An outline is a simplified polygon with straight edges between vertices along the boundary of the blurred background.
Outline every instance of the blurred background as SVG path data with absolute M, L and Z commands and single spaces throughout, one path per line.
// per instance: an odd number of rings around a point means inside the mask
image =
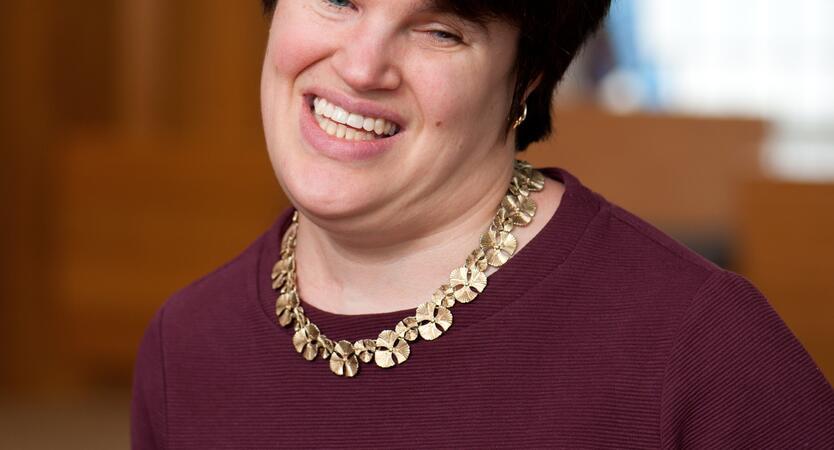
M 259 74 L 268 25 L 258 1 L 182 0 L 87 0 L 83 2 L 42 2 L 3 0 L 0 4 L 0 318 L 0 448 L 127 448 L 129 391 L 133 358 L 144 327 L 155 310 L 175 291 L 236 255 L 268 226 L 287 203 L 272 174 L 262 137 L 259 107 Z M 586 49 L 557 95 L 556 135 L 523 155 L 538 165 L 565 167 L 603 195 L 640 215 L 710 259 L 751 279 L 765 294 L 830 379 L 834 376 L 834 103 L 834 3 L 827 0 L 750 0 L 744 1 L 616 0 L 605 30 Z

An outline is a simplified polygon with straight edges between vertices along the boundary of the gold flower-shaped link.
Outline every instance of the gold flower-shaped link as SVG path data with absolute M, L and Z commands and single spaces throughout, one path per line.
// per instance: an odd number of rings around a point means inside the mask
M 513 176 L 521 179 L 521 181 L 526 182 L 531 176 L 534 169 L 530 166 L 521 166 L 515 165 L 513 171 Z
M 480 242 L 481 247 L 485 253 L 487 263 L 494 267 L 499 267 L 506 263 L 514 253 L 518 245 L 518 241 L 511 233 L 505 232 L 497 232 L 490 230 L 482 235 Z
M 487 284 L 487 277 L 483 272 L 475 268 L 460 267 L 454 270 L 450 275 L 450 285 L 454 291 L 454 296 L 456 300 L 462 303 L 468 303 L 475 299 L 485 288 Z
M 490 223 L 490 228 L 496 231 L 503 231 L 510 232 L 514 228 L 514 224 L 512 219 L 510 216 L 510 211 L 506 208 L 502 206 L 497 212 L 491 224 Z
M 418 336 L 418 322 L 415 317 L 409 316 L 400 321 L 396 326 L 395 329 L 396 332 L 399 336 L 408 341 L 414 341 Z
M 371 339 L 365 339 L 354 342 L 354 351 L 361 362 L 367 363 L 371 362 L 374 358 L 374 353 L 376 350 L 376 341 Z
M 528 178 L 527 183 L 529 190 L 536 192 L 543 190 L 545 183 L 545 177 L 540 171 L 533 169 L 530 174 Z
M 273 278 L 272 287 L 274 290 L 278 290 L 282 288 L 285 284 L 287 280 L 287 273 L 280 273 L 279 276 L 274 279 Z
M 419 330 L 420 336 L 426 340 L 433 340 L 439 337 L 451 327 L 453 318 L 451 312 L 445 307 L 439 306 L 432 302 L 428 302 L 419 306 L 416 311 L 416 320 L 420 323 Z
M 279 290 L 280 293 L 285 293 L 289 292 L 298 291 L 295 283 L 295 276 L 294 272 L 290 272 L 287 276 L 284 284 Z
M 514 164 L 514 168 L 521 171 L 529 171 L 533 170 L 533 166 L 528 162 L 524 160 L 515 159 Z
M 528 189 L 534 192 L 541 191 L 544 187 L 544 183 L 545 179 L 544 174 L 534 168 L 531 164 L 526 161 L 516 161 L 514 168 L 516 173 L 523 178 Z
M 376 350 L 374 354 L 375 363 L 382 368 L 388 368 L 405 362 L 410 354 L 410 348 L 407 342 L 402 338 L 394 330 L 384 330 L 379 335 L 376 341 Z
M 277 290 L 283 285 L 286 280 L 287 275 L 289 271 L 288 263 L 288 259 L 280 258 L 273 267 L 271 275 L 271 279 L 273 280 L 272 288 Z
M 454 305 L 456 301 L 454 296 L 454 292 L 448 284 L 444 284 L 432 294 L 432 302 L 439 306 L 450 308 Z
M 521 226 L 527 226 L 532 220 L 532 218 L 535 214 L 537 207 L 536 203 L 528 197 L 520 197 L 513 195 L 506 195 L 502 201 L 502 206 L 508 210 L 509 216 L 513 222 L 514 225 Z
M 533 170 L 535 170 L 531 164 L 525 161 L 517 161 L 514 165 L 514 175 L 525 180 L 531 178 Z
M 276 301 L 276 312 L 278 319 L 278 323 L 283 327 L 285 327 L 292 323 L 295 318 L 295 308 L 299 306 L 299 300 L 295 292 L 280 294 Z
M 292 341 L 297 352 L 302 354 L 302 355 L 306 360 L 311 361 L 316 358 L 319 348 L 319 339 L 320 332 L 318 328 L 315 324 L 308 324 L 297 331 L 294 335 Z
M 545 176 L 540 171 L 535 169 L 528 163 L 524 162 L 520 164 L 515 164 L 515 176 L 522 178 L 527 190 L 534 192 L 540 191 L 544 188 L 545 182 Z M 512 190 L 512 185 L 509 189 Z
M 465 266 L 471 268 L 475 268 L 483 272 L 487 270 L 488 266 L 487 258 L 486 254 L 483 249 L 479 247 L 469 254 L 465 262 Z
M 298 306 L 293 312 L 295 321 L 294 322 L 294 329 L 297 331 L 307 326 L 310 322 L 306 315 L 302 306 Z
M 319 344 L 319 354 L 321 358 L 325 360 L 329 359 L 334 350 L 335 345 L 333 341 L 325 336 L 324 335 L 320 335 L 318 340 Z
M 348 341 L 343 340 L 335 344 L 333 351 L 329 358 L 329 364 L 331 371 L 335 374 L 340 376 L 353 377 L 358 373 L 359 367 L 359 363 L 353 345 Z
M 284 252 L 293 250 L 295 246 L 296 242 L 296 237 L 297 233 L 298 225 L 297 223 L 292 223 L 288 228 L 284 234 L 281 245 L 281 251 Z
M 531 193 L 527 181 L 528 179 L 516 171 L 511 181 L 510 185 L 508 189 L 511 194 L 518 196 L 527 196 Z

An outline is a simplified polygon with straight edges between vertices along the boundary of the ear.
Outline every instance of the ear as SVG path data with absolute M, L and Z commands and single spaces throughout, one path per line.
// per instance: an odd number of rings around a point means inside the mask
M 528 86 L 524 93 L 523 102 L 526 102 L 530 95 L 540 84 L 542 80 L 542 74 L 540 74 L 536 76 L 536 77 Z

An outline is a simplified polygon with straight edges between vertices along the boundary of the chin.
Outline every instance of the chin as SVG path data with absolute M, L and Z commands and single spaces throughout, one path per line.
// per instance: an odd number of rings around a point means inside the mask
M 343 167 L 334 167 L 330 164 L 317 164 L 294 171 L 285 171 L 288 173 L 279 173 L 278 177 L 284 190 L 295 206 L 305 214 L 323 220 L 335 220 L 355 217 L 374 209 L 384 202 L 380 198 L 384 195 L 379 191 L 380 183 L 372 181 L 376 179 L 360 172 Z
M 313 192 L 305 191 L 293 196 L 295 206 L 307 216 L 313 218 L 330 221 L 341 220 L 358 216 L 364 211 L 370 209 L 367 203 L 349 194 L 340 196 L 336 198 L 317 192 Z

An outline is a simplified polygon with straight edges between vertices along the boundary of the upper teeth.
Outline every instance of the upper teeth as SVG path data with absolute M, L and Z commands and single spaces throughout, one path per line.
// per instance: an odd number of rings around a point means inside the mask
M 366 117 L 359 114 L 349 112 L 340 107 L 335 105 L 320 97 L 316 97 L 313 102 L 315 114 L 322 117 L 327 118 L 339 124 L 346 125 L 357 130 L 363 130 L 374 133 L 380 136 L 384 135 L 390 136 L 396 133 L 398 128 L 397 125 L 382 118 Z

